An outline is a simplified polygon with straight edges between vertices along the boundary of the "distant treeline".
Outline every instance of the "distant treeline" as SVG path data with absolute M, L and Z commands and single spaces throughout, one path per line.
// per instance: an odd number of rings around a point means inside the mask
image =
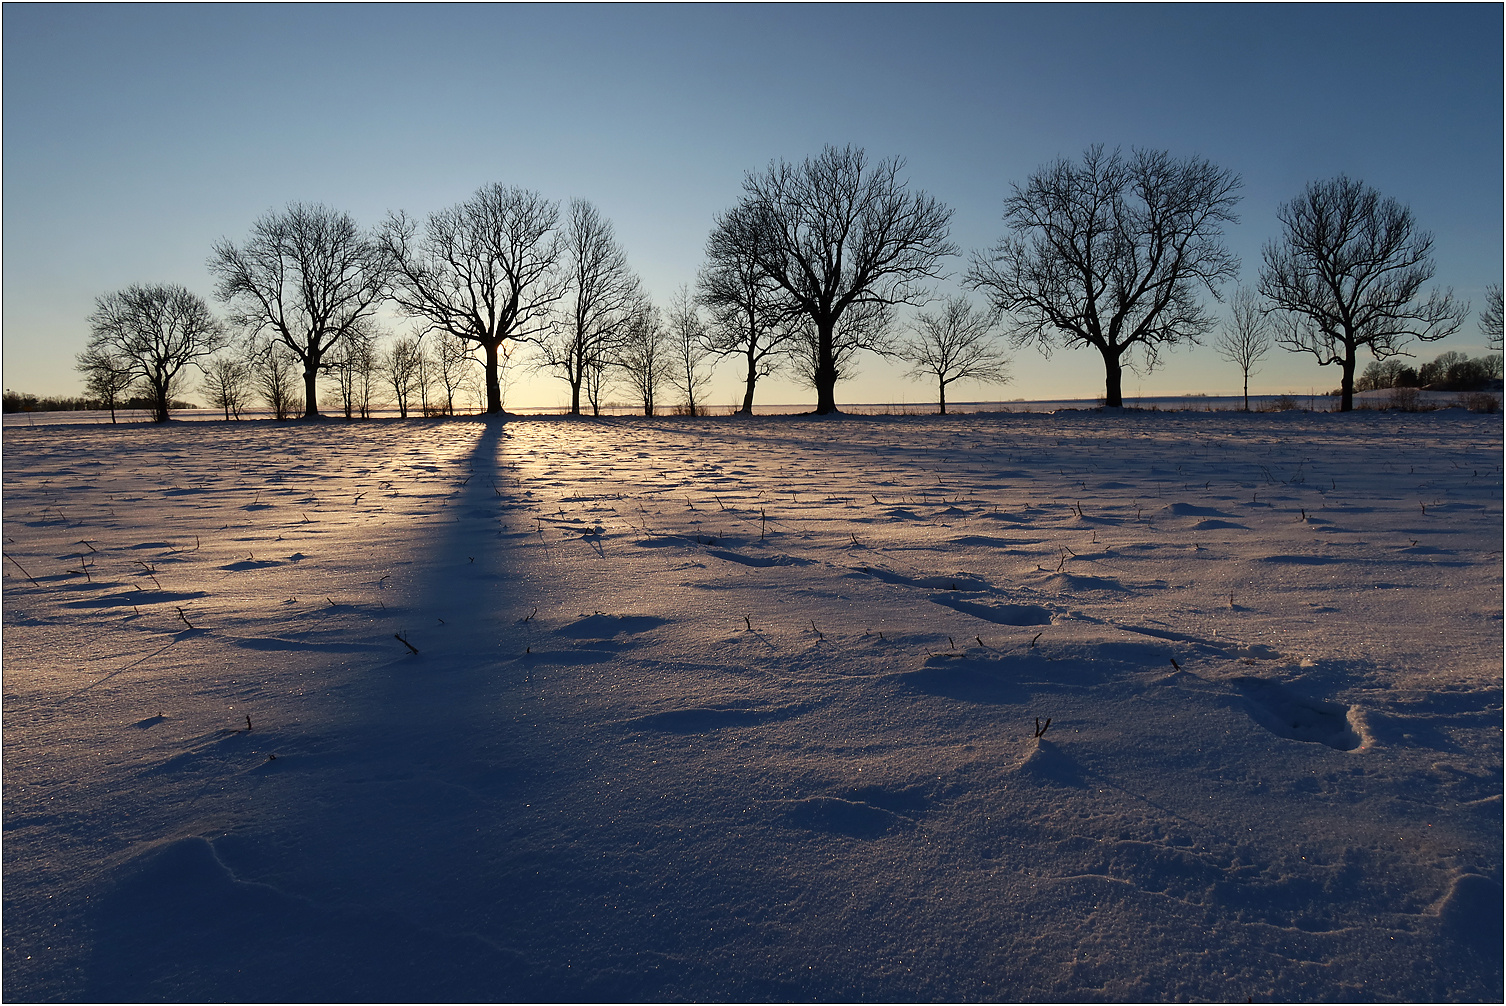
M 1432 361 L 1414 368 L 1395 358 L 1371 362 L 1356 381 L 1356 391 L 1363 391 L 1402 388 L 1454 392 L 1502 391 L 1503 361 L 1501 354 L 1491 354 L 1474 359 L 1458 352 L 1451 351 L 1441 354 Z
M 41 396 L 6 389 L 3 394 L 3 413 L 74 411 L 94 411 L 109 408 L 106 404 L 97 399 L 85 397 Z M 130 409 L 149 410 L 154 407 L 152 399 L 145 396 L 138 396 L 116 404 L 117 409 Z M 170 406 L 174 409 L 191 409 L 199 407 L 191 402 L 174 400 Z

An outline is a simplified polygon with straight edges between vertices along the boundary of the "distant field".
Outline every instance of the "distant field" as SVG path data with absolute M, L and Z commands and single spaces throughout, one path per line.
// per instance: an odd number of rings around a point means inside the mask
M 1243 396 L 1179 395 L 1126 398 L 1126 408 L 1165 411 L 1239 411 L 1243 406 Z M 1098 399 L 1057 399 L 1053 400 L 1020 400 L 948 403 L 949 413 L 1012 412 L 1044 413 L 1062 410 L 1099 408 Z M 4 427 L 52 424 L 82 424 L 111 423 L 110 413 L 102 411 L 6 413 L 3 418 Z M 1251 411 L 1269 410 L 1280 404 L 1310 411 L 1334 411 L 1338 399 L 1330 396 L 1292 393 L 1285 395 L 1250 395 Z M 841 404 L 841 411 L 851 414 L 882 415 L 927 415 L 936 413 L 936 403 L 901 402 Z M 814 403 L 755 405 L 756 415 L 798 415 L 814 411 Z M 1419 392 L 1418 403 L 1440 408 L 1460 404 L 1460 394 L 1448 392 Z M 199 421 L 223 420 L 223 414 L 215 409 L 178 410 L 173 413 L 174 420 Z M 516 415 L 558 415 L 569 411 L 566 405 L 513 407 L 508 410 Z M 1357 393 L 1356 400 L 1361 407 L 1382 408 L 1389 402 L 1390 391 Z M 119 410 L 116 423 L 150 423 L 148 413 L 138 410 Z M 641 408 L 614 405 L 601 411 L 604 416 L 640 416 Z M 242 420 L 271 419 L 270 413 L 262 408 L 244 411 Z M 372 418 L 390 419 L 399 417 L 396 408 L 373 409 Z M 712 416 L 729 415 L 730 406 L 712 407 Z M 668 417 L 673 409 L 660 409 L 660 417 Z M 325 415 L 331 418 L 344 418 L 326 409 Z

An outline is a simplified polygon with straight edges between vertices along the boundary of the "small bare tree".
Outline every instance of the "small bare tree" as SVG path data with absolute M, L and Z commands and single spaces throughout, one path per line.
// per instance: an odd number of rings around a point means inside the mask
M 1340 411 L 1351 411 L 1358 351 L 1364 347 L 1378 360 L 1405 354 L 1406 340 L 1437 341 L 1459 330 L 1469 305 L 1456 302 L 1451 291 L 1432 291 L 1425 300 L 1419 300 L 1422 286 L 1433 276 L 1430 233 L 1418 230 L 1409 208 L 1342 174 L 1329 181 L 1310 183 L 1302 194 L 1277 210 L 1284 232 L 1264 248 L 1259 290 L 1270 312 L 1277 312 L 1277 341 L 1291 351 L 1313 354 L 1321 364 L 1341 367 Z
M 1003 356 L 994 342 L 997 315 L 992 312 L 977 312 L 966 297 L 948 298 L 939 313 L 922 313 L 917 316 L 910 337 L 898 346 L 895 354 L 912 365 L 911 376 L 938 382 L 939 413 L 945 415 L 947 386 L 961 379 L 985 383 L 1005 383 L 1010 379 L 1008 359 Z
M 394 340 L 382 356 L 380 365 L 382 376 L 393 390 L 400 417 L 407 419 L 411 400 L 416 391 L 421 351 L 418 338 L 404 335 Z
M 1222 225 L 1234 221 L 1239 177 L 1200 158 L 1174 159 L 1165 151 L 1137 150 L 1128 158 L 1097 145 L 1086 150 L 1080 164 L 1062 159 L 1037 171 L 1006 200 L 1004 219 L 1014 233 L 985 255 L 975 255 L 967 280 L 974 289 L 986 290 L 996 308 L 1009 319 L 1009 330 L 1016 344 L 1034 343 L 1046 355 L 1057 345 L 1094 347 L 1105 367 L 1105 404 L 1122 406 L 1122 371 L 1138 354 L 1146 370 L 1155 367 L 1161 348 L 1196 341 L 1216 324 L 1203 308 L 1199 294 L 1204 288 L 1216 297 L 1220 282 L 1237 274 L 1238 262 L 1222 243 Z
M 138 376 L 130 362 L 106 345 L 88 347 L 77 359 L 76 368 L 84 378 L 86 393 L 110 411 L 112 424 L 117 422 L 116 411 L 123 397 L 136 381 Z
M 208 266 L 219 277 L 217 295 L 231 306 L 232 321 L 253 335 L 265 334 L 281 342 L 302 363 L 305 416 L 319 417 L 316 384 L 326 353 L 341 340 L 367 323 L 380 305 L 387 285 L 389 262 L 376 242 L 361 231 L 350 216 L 322 206 L 294 203 L 281 213 L 270 213 L 254 223 L 250 239 L 240 247 L 224 238 L 215 245 Z
M 173 395 L 183 387 L 184 369 L 224 347 L 226 340 L 224 328 L 198 296 L 179 285 L 135 286 L 99 297 L 89 319 L 92 331 L 89 348 L 102 350 L 108 357 L 125 361 L 151 399 L 154 421 L 167 422 Z
M 426 322 L 426 331 L 443 332 L 474 343 L 484 349 L 488 414 L 501 412 L 500 354 L 505 342 L 532 340 L 547 329 L 550 310 L 565 293 L 567 277 L 557 269 L 561 254 L 558 205 L 529 190 L 494 184 L 481 188 L 468 201 L 429 216 L 420 237 L 415 223 L 401 214 L 390 217 L 380 238 L 396 277 L 394 296 L 403 313 Z
M 1249 376 L 1254 370 L 1254 364 L 1267 354 L 1272 344 L 1271 328 L 1259 303 L 1257 292 L 1241 286 L 1230 299 L 1231 315 L 1214 347 L 1222 358 L 1240 367 L 1243 377 L 1244 411 L 1249 411 Z
M 1501 284 L 1493 284 L 1486 288 L 1485 306 L 1479 317 L 1480 328 L 1486 339 L 1488 348 L 1497 351 L 1503 350 L 1503 293 Z
M 468 341 L 442 330 L 435 333 L 432 349 L 434 364 L 435 378 L 444 395 L 444 409 L 447 414 L 454 415 L 456 394 L 461 390 L 464 380 L 477 364 Z M 498 380 L 496 385 L 500 399 L 505 383 L 506 366 L 512 351 L 512 345 L 504 345 L 498 352 Z
M 696 304 L 687 287 L 683 286 L 673 296 L 667 315 L 668 336 L 673 360 L 671 383 L 681 393 L 689 416 L 704 415 L 704 403 L 711 377 L 704 367 L 705 362 L 712 354 L 707 344 L 708 337 Z
M 353 328 L 326 355 L 324 362 L 325 369 L 336 378 L 338 402 L 347 420 L 358 414 L 365 417 L 369 410 L 369 400 L 372 368 L 376 365 L 374 350 L 375 326 L 368 323 Z
M 226 420 L 239 419 L 248 402 L 251 380 L 250 369 L 245 361 L 234 356 L 219 356 L 212 359 L 204 367 L 204 376 L 199 386 L 211 406 L 222 409 Z
M 698 276 L 698 301 L 711 313 L 706 342 L 710 352 L 722 357 L 737 356 L 745 363 L 745 388 L 739 414 L 752 415 L 756 381 L 774 373 L 788 358 L 801 328 L 779 288 L 760 263 L 763 245 L 772 242 L 757 231 L 757 216 L 741 205 L 728 212 L 713 231 L 707 245 L 707 263 Z
M 279 420 L 289 419 L 304 407 L 299 398 L 296 374 L 299 361 L 297 355 L 280 341 L 264 337 L 254 338 L 246 344 L 246 362 L 251 375 L 251 383 L 275 418 Z
M 571 386 L 571 415 L 580 415 L 581 390 L 590 381 L 589 393 L 593 411 L 599 409 L 599 394 L 604 385 L 606 369 L 615 356 L 622 329 L 640 298 L 638 279 L 628 267 L 625 253 L 617 243 L 611 225 L 589 201 L 573 200 L 562 236 L 564 261 L 568 272 L 569 289 L 548 334 L 538 340 L 540 354 L 535 367 L 553 370 Z
M 614 360 L 625 382 L 642 403 L 645 416 L 655 416 L 659 388 L 674 377 L 676 370 L 674 346 L 667 340 L 659 310 L 645 300 L 641 300 L 630 310 Z

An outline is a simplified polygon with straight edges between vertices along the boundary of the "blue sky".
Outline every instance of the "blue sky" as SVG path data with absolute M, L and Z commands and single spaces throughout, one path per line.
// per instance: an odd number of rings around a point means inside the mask
M 1502 278 L 1502 9 L 1501 5 L 617 7 L 417 6 L 49 6 L 8 3 L 3 7 L 4 387 L 41 393 L 77 393 L 72 357 L 83 348 L 94 297 L 135 282 L 179 282 L 213 300 L 205 259 L 216 238 L 243 239 L 256 216 L 294 200 L 326 202 L 373 226 L 395 209 L 423 216 L 496 181 L 594 201 L 613 222 L 631 263 L 659 302 L 694 278 L 714 214 L 737 201 L 743 174 L 779 158 L 799 160 L 829 143 L 862 145 L 873 158 L 903 155 L 911 183 L 954 208 L 952 239 L 967 252 L 996 242 L 1007 188 L 1043 164 L 1096 143 L 1202 155 L 1242 175 L 1241 222 L 1227 236 L 1253 283 L 1262 245 L 1276 235 L 1275 209 L 1310 181 L 1345 172 L 1406 203 L 1435 238 L 1436 281 L 1481 307 L 1483 287 Z M 1014 351 L 1016 382 L 985 397 L 1091 397 L 1102 392 L 1101 364 L 1088 352 Z M 1209 348 L 1176 350 L 1151 376 L 1126 376 L 1126 393 L 1234 392 L 1239 372 Z M 900 378 L 901 369 L 869 357 L 859 377 L 838 387 L 839 401 L 924 401 L 935 392 Z M 1280 391 L 1337 386 L 1337 370 L 1279 350 L 1253 379 L 1254 389 Z M 543 376 L 518 381 L 510 405 L 560 402 L 564 383 Z M 1484 351 L 1473 315 L 1461 333 L 1417 352 Z M 713 401 L 732 403 L 738 378 L 731 364 L 718 371 Z M 794 385 L 769 386 L 761 402 L 814 400 Z

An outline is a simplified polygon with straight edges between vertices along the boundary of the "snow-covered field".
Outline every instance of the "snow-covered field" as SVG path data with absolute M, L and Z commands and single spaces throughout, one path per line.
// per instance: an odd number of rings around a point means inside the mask
M 1502 996 L 1502 428 L 1499 416 L 1169 413 L 643 420 L 538 419 L 10 427 L 4 434 L 4 993 L 6 1000 L 1496 1000 Z

